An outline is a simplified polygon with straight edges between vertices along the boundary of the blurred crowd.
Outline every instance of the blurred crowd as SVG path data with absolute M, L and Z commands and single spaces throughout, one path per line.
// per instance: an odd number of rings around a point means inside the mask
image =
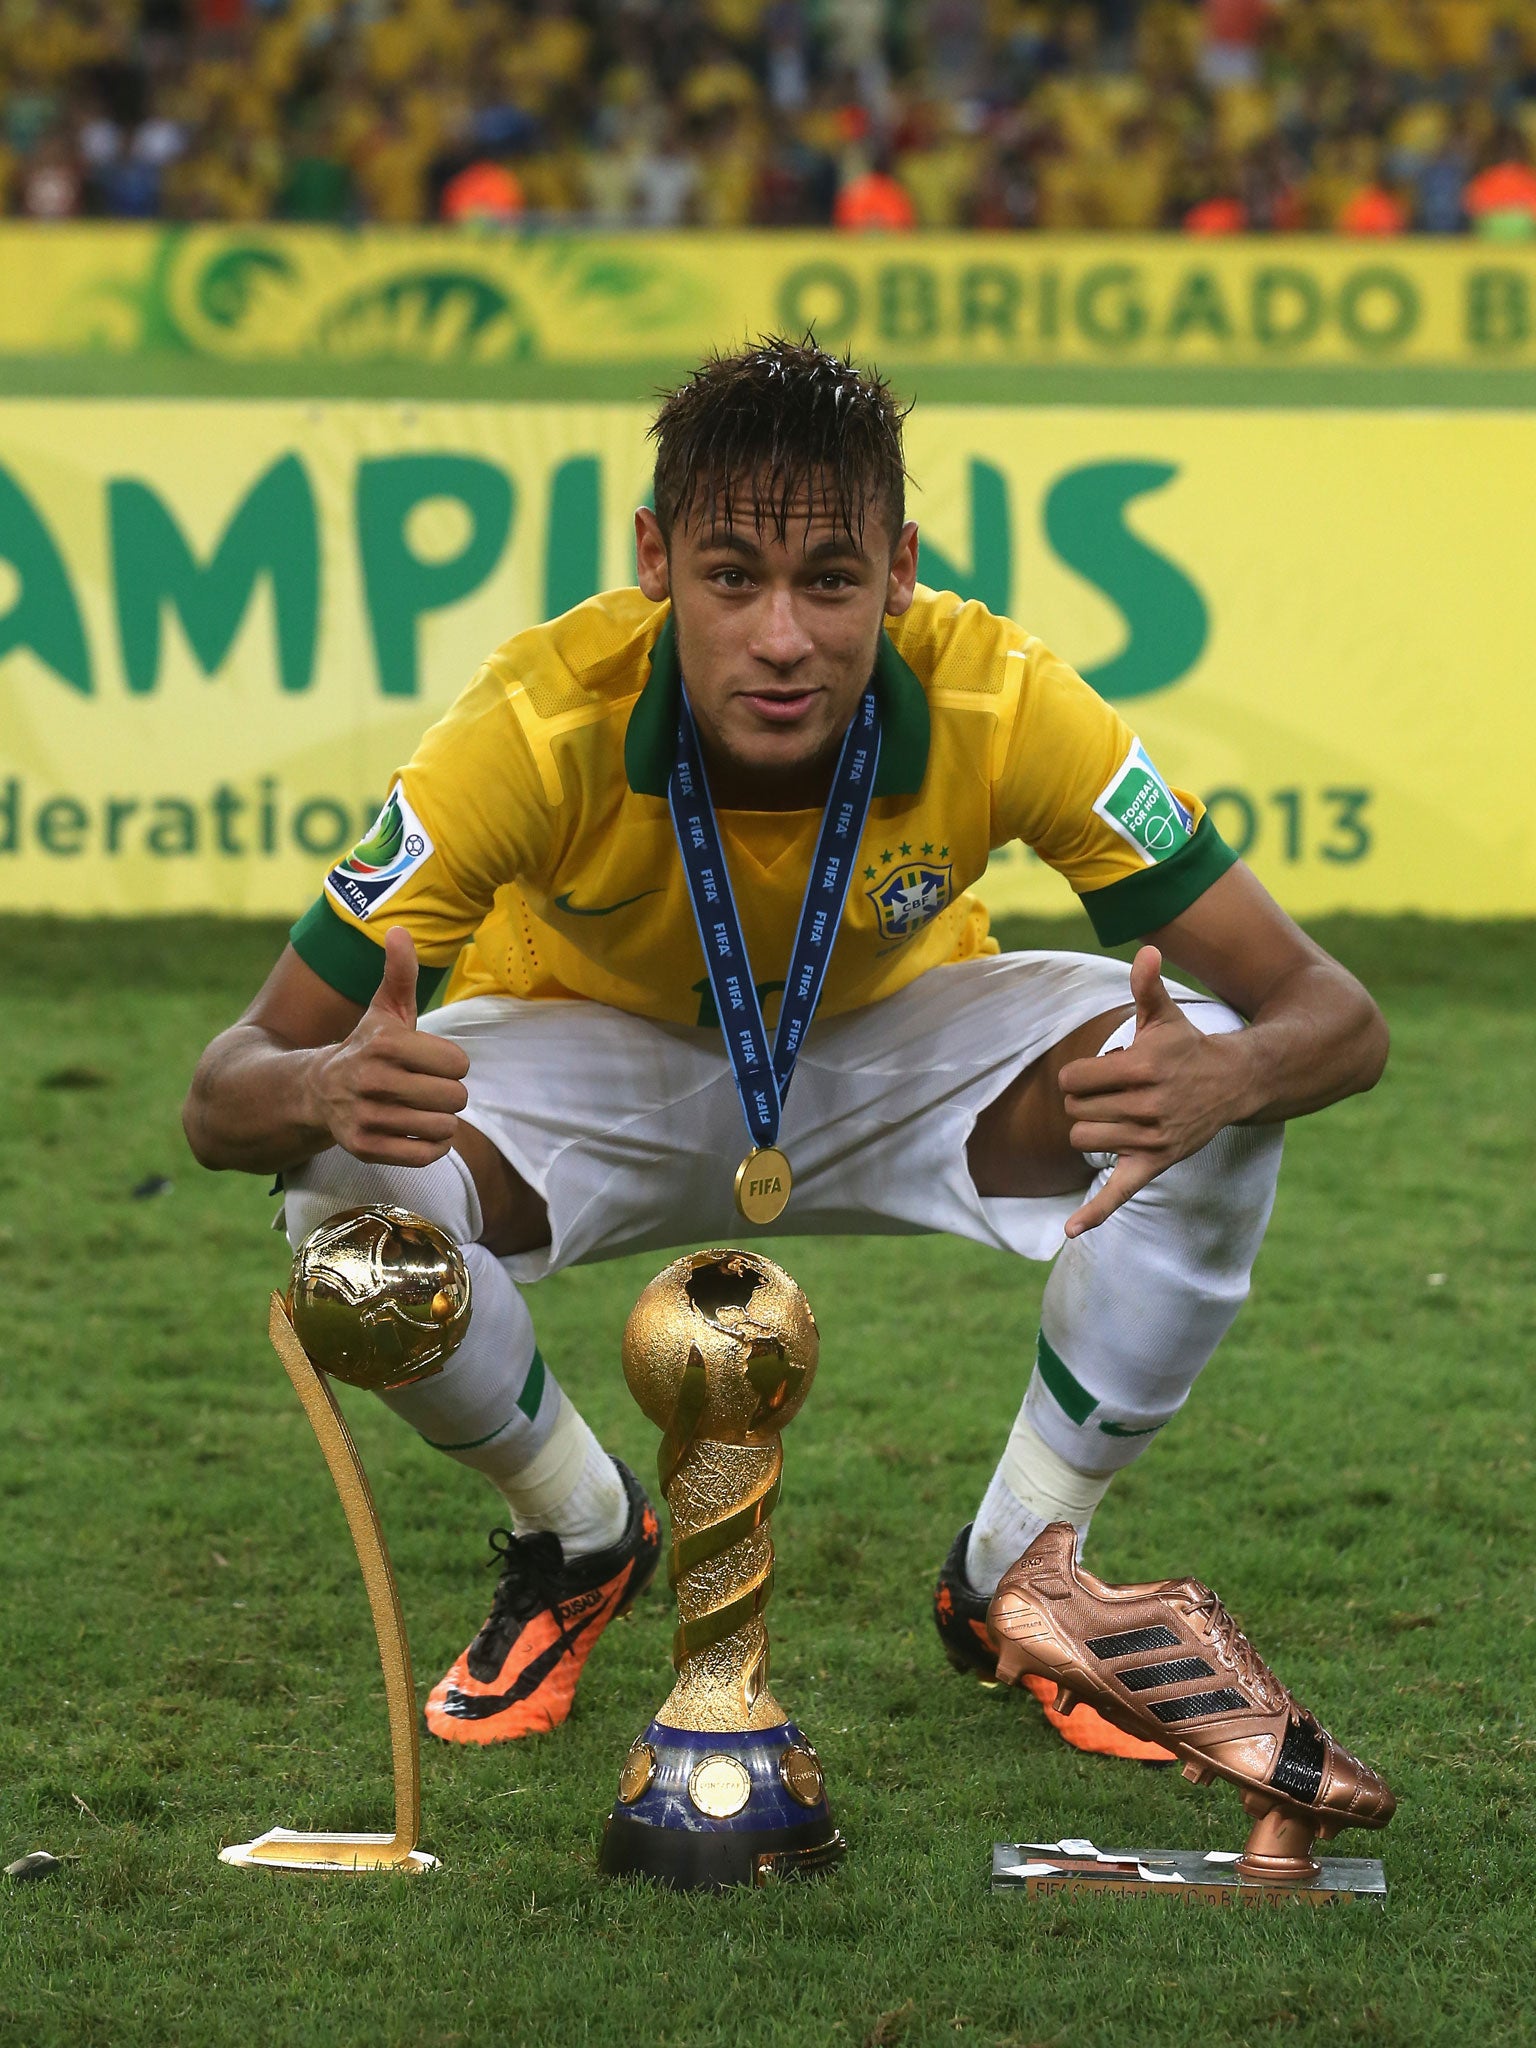
M 32 217 L 588 224 L 601 227 L 778 226 L 1112 230 L 1536 233 L 1536 0 L 0 0 L 0 211 Z

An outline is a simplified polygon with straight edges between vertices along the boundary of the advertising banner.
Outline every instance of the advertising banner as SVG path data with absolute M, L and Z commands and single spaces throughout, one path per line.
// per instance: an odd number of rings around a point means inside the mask
M 419 734 L 501 639 L 633 574 L 632 513 L 648 486 L 647 407 L 624 405 L 474 406 L 80 401 L 0 402 L 0 907 L 23 910 L 295 912 L 312 898 L 327 864 L 362 835 Z M 1528 571 L 1536 485 L 1536 418 L 1524 413 L 931 408 L 917 410 L 907 429 L 924 579 L 1010 614 L 1072 661 L 1135 727 L 1164 777 L 1203 796 L 1224 833 L 1295 913 L 1341 908 L 1483 914 L 1536 912 L 1536 815 L 1527 801 L 1536 736 L 1529 650 L 1536 641 L 1536 581 Z M 996 909 L 1066 909 L 1065 885 L 1016 847 L 995 858 L 985 892 Z
M 0 224 L 0 357 L 177 358 L 224 365 L 409 363 L 421 366 L 614 365 L 696 359 L 706 347 L 766 330 L 815 331 L 823 343 L 914 366 L 1484 366 L 1536 364 L 1536 249 L 1459 239 L 1376 242 L 1318 237 L 1190 238 L 973 234 L 856 238 L 818 233 L 623 235 L 505 234 L 246 226 L 33 226 Z

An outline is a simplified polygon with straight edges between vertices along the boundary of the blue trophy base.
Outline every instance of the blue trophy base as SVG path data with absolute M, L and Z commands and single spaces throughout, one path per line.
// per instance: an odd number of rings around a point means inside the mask
M 607 1876 L 641 1875 L 679 1889 L 713 1889 L 760 1884 L 770 1877 L 805 1877 L 823 1874 L 841 1860 L 846 1846 L 832 1819 L 815 1754 L 795 1724 L 787 1722 L 766 1730 L 724 1734 L 675 1728 L 653 1721 L 627 1756 L 621 1777 L 620 1796 L 604 1825 L 598 1867 Z

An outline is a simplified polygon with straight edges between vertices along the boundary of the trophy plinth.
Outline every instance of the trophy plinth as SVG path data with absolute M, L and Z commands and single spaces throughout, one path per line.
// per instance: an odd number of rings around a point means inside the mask
M 768 1521 L 778 1498 L 782 1460 L 779 1433 L 803 1403 L 815 1371 L 819 1336 L 805 1296 L 784 1271 L 756 1253 L 711 1250 L 678 1260 L 644 1290 L 623 1338 L 625 1377 L 643 1412 L 664 1431 L 658 1469 L 674 1527 L 668 1571 L 680 1614 L 673 1644 L 675 1688 L 624 1760 L 617 1802 L 605 1824 L 599 1862 L 605 1875 L 644 1875 L 680 1888 L 715 1888 L 820 1873 L 839 1861 L 845 1847 L 828 1808 L 820 1761 L 769 1688 L 769 1650 L 762 1613 L 771 1591 L 774 1555 Z

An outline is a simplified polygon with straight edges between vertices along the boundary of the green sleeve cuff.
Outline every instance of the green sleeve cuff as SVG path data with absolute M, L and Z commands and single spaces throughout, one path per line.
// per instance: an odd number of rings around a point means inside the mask
M 1168 860 L 1079 897 L 1101 944 L 1112 946 L 1127 943 L 1163 926 L 1189 908 L 1239 858 L 1222 838 L 1208 813 L 1202 816 L 1190 841 Z
M 290 929 L 290 943 L 307 966 L 337 992 L 366 1009 L 383 979 L 384 946 L 338 915 L 322 894 Z M 419 970 L 417 988 L 418 1011 L 426 1009 L 448 970 L 423 966 Z

